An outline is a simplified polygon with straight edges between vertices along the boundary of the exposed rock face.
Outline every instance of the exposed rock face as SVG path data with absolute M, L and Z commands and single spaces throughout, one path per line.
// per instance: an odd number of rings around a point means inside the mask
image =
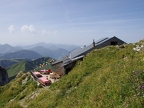
M 9 82 L 8 79 L 8 75 L 6 70 L 0 66 L 0 86 L 2 86 L 8 83 Z

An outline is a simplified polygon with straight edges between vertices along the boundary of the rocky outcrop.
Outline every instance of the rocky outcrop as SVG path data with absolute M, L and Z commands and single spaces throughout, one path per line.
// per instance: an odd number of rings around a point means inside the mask
M 8 75 L 6 70 L 0 66 L 0 86 L 2 86 L 8 83 L 9 82 L 8 79 Z

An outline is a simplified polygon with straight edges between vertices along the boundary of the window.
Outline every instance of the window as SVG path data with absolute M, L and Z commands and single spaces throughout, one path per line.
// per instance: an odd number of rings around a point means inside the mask
M 118 42 L 117 41 L 113 41 L 112 40 L 111 45 L 118 45 Z

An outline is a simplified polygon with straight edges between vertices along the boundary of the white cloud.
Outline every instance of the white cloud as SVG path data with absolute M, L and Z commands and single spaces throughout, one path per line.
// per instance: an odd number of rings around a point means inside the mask
M 29 31 L 32 33 L 36 33 L 36 31 L 33 25 L 30 25 L 29 27 Z
M 42 35 L 53 35 L 57 34 L 58 31 L 50 31 L 42 30 Z
M 14 25 L 10 25 L 8 28 L 9 32 L 12 33 L 16 30 L 15 29 Z
M 25 33 L 28 32 L 32 33 L 36 33 L 35 27 L 33 25 L 27 26 L 29 25 L 23 25 L 21 28 L 21 32 Z
M 27 25 L 23 25 L 21 28 L 21 32 L 28 32 L 29 31 L 29 27 Z

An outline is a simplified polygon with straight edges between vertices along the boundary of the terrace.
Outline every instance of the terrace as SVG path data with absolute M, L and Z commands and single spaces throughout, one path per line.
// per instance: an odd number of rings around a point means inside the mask
M 36 82 L 37 80 L 38 84 L 41 84 L 43 86 L 48 86 L 55 82 L 59 80 L 61 76 L 56 73 L 51 71 L 52 70 L 42 70 L 38 71 L 33 71 L 35 72 L 30 71 L 31 74 L 35 80 Z

